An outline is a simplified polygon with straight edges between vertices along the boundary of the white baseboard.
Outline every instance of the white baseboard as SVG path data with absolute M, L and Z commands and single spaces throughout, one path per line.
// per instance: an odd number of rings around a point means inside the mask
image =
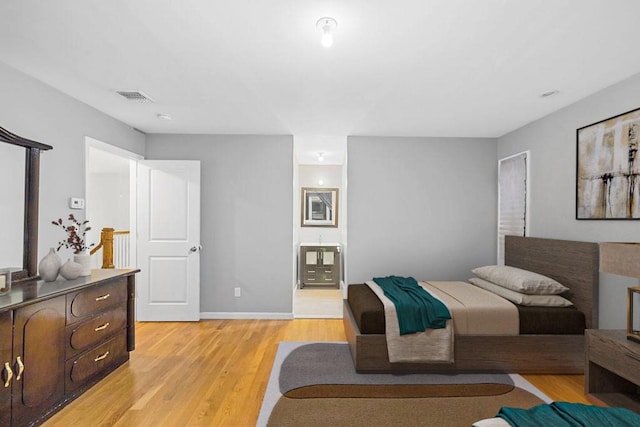
M 200 319 L 257 319 L 280 320 L 289 320 L 294 318 L 292 313 L 274 313 L 252 312 L 200 312 Z

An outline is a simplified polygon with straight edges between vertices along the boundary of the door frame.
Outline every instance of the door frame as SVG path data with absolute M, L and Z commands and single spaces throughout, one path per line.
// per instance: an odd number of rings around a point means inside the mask
M 129 181 L 129 221 L 130 237 L 129 241 L 130 249 L 130 259 L 132 267 L 137 267 L 137 168 L 137 161 L 144 160 L 144 156 L 99 140 L 89 136 L 85 136 L 85 188 L 84 192 L 85 204 L 85 218 L 89 216 L 90 210 L 90 205 L 87 201 L 88 187 L 90 170 L 89 159 L 90 149 L 92 148 L 108 152 L 117 156 L 130 160 Z

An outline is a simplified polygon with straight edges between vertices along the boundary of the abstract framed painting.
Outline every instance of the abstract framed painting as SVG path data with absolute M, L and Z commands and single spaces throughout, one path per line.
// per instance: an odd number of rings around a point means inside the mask
M 577 148 L 576 177 L 576 220 L 640 220 L 640 191 L 639 187 L 640 163 L 638 152 L 640 133 L 640 108 L 639 108 L 578 129 L 576 130 Z

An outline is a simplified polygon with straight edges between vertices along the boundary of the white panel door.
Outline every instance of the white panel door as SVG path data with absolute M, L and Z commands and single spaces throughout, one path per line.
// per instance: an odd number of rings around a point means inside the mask
M 200 161 L 186 161 L 138 161 L 137 182 L 138 242 L 137 249 L 139 273 L 137 283 L 137 318 L 141 321 L 199 321 L 200 265 Z

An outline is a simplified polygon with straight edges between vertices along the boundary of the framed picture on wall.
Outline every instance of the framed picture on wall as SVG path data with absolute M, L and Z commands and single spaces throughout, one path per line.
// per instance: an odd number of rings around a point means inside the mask
M 302 204 L 301 209 L 302 214 L 301 227 L 338 227 L 338 188 L 317 188 L 303 187 L 301 197 Z
M 576 204 L 576 220 L 629 220 L 640 219 L 640 190 L 639 186 L 640 164 L 638 149 L 640 134 L 640 109 L 636 109 L 581 128 L 577 129 Z

